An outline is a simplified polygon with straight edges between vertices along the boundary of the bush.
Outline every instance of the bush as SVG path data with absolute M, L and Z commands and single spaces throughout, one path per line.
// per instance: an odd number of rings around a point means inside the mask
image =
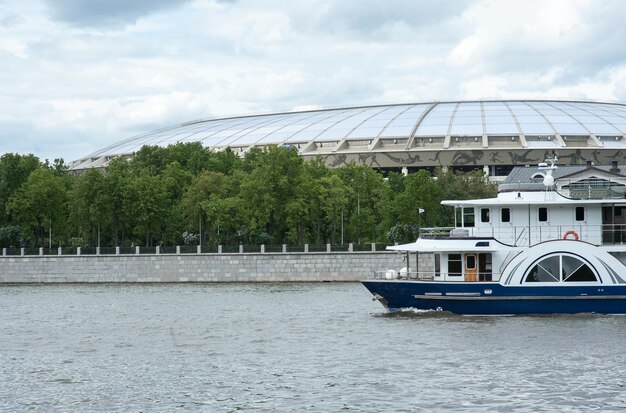
M 84 247 L 87 245 L 82 237 L 73 237 L 71 238 L 70 238 L 68 243 L 69 247 L 74 248 L 80 247 Z
M 16 225 L 8 225 L 10 226 L 0 227 L 0 248 L 19 248 L 24 247 L 24 241 L 21 227 Z
M 182 235 L 183 240 L 185 245 L 193 245 L 198 244 L 199 239 L 199 235 L 185 231 Z
M 419 234 L 419 226 L 414 224 L 395 224 L 387 233 L 387 237 L 390 242 L 399 244 L 413 242 L 416 240 Z

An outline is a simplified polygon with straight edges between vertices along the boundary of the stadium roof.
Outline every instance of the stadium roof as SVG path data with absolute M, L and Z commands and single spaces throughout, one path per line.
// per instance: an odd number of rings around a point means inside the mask
M 465 155 L 455 161 L 453 155 L 448 156 L 450 163 L 475 163 L 485 158 L 483 164 L 518 164 L 543 157 L 543 152 L 563 149 L 573 157 L 586 158 L 581 151 L 626 150 L 626 104 L 580 101 L 520 100 L 486 100 L 482 101 L 456 101 L 348 107 L 228 117 L 193 121 L 161 129 L 127 139 L 106 147 L 71 163 L 70 168 L 77 170 L 92 167 L 104 167 L 113 157 L 130 155 L 145 145 L 165 146 L 181 142 L 200 142 L 209 149 L 218 151 L 228 148 L 242 154 L 254 147 L 261 147 L 271 144 L 294 146 L 304 156 L 323 155 L 332 166 L 354 158 L 366 162 L 373 154 L 382 153 L 384 159 L 374 161 L 375 166 L 385 166 L 442 164 L 439 155 L 431 155 L 443 151 L 472 153 L 470 159 Z M 492 155 L 490 163 L 483 154 L 495 150 L 514 154 L 502 159 L 500 154 Z M 427 160 L 419 153 L 430 154 Z

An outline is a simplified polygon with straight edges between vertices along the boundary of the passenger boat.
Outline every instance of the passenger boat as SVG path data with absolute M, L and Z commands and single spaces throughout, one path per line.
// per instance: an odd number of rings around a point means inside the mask
M 581 313 L 626 314 L 626 170 L 615 162 L 610 166 L 601 167 L 592 165 L 558 167 L 556 155 L 537 168 L 515 167 L 501 185 L 496 198 L 471 200 L 448 200 L 441 203 L 455 208 L 455 225 L 451 228 L 422 229 L 415 243 L 387 247 L 403 255 L 404 269 L 377 272 L 375 278 L 362 282 L 375 299 L 390 310 L 411 309 L 443 311 L 467 315 L 491 315 Z

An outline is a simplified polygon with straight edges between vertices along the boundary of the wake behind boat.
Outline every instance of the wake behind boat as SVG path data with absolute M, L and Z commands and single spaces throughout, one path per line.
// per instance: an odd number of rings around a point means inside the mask
M 626 176 L 615 161 L 610 167 L 582 166 L 566 166 L 557 169 L 555 156 L 536 168 L 516 167 L 500 186 L 497 198 L 441 202 L 455 208 L 455 226 L 451 228 L 433 228 L 421 231 L 416 243 L 387 247 L 404 255 L 406 266 L 399 271 L 389 270 L 376 273 L 376 278 L 362 282 L 378 301 L 390 310 L 406 308 L 447 311 L 459 314 L 485 315 L 579 313 L 626 314 Z

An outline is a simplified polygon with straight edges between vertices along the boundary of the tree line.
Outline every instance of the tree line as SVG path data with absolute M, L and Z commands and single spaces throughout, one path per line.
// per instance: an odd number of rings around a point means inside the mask
M 445 226 L 453 223 L 453 211 L 439 205 L 442 199 L 463 199 L 493 196 L 497 189 L 479 172 L 464 174 L 438 170 L 433 177 L 427 170 L 407 175 L 390 173 L 387 178 L 368 166 L 353 164 L 334 169 L 328 168 L 321 159 L 306 161 L 293 148 L 274 146 L 252 149 L 242 157 L 229 150 L 218 152 L 207 151 L 200 143 L 180 143 L 166 147 L 145 146 L 129 159 L 114 158 L 105 170 L 89 169 L 77 175 L 70 172 L 62 160 L 42 161 L 33 155 L 5 154 L 0 158 L 0 247 L 75 246 L 144 246 L 193 244 L 214 245 L 303 244 L 393 242 L 407 242 L 416 238 L 418 226 Z

